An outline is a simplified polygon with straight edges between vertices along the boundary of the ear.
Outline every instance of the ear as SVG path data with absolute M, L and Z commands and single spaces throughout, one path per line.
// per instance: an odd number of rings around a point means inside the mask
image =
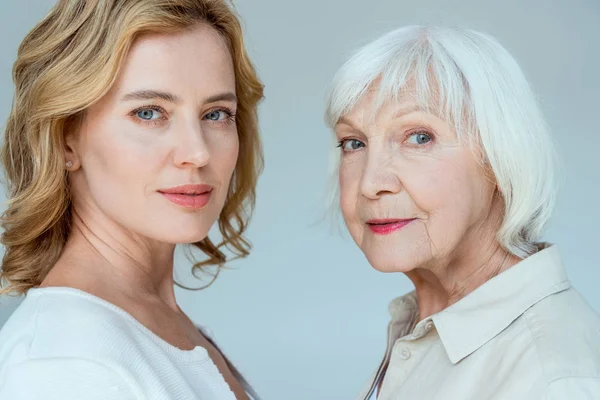
M 73 117 L 74 119 L 65 124 L 65 143 L 64 147 L 65 161 L 65 167 L 69 172 L 75 171 L 81 167 L 80 148 L 81 131 L 83 127 L 83 116 Z

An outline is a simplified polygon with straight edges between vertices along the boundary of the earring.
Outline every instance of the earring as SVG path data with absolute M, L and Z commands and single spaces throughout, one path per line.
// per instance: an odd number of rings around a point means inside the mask
M 71 168 L 73 166 L 73 162 L 69 160 L 69 161 L 66 162 L 66 166 L 67 168 Z

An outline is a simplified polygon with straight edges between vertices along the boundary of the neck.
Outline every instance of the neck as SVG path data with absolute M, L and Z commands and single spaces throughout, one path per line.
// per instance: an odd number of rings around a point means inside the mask
M 429 263 L 411 271 L 405 274 L 414 283 L 419 307 L 419 321 L 435 314 L 457 302 L 491 279 L 517 263 L 521 260 L 501 247 L 496 238 L 496 234 L 501 218 L 491 216 L 481 225 L 470 230 L 457 248 L 451 253 L 438 258 Z
M 489 251 L 487 255 L 475 258 L 458 258 L 444 264 L 435 269 L 420 268 L 406 274 L 415 286 L 419 309 L 419 321 L 439 312 L 457 302 L 491 279 L 520 261 L 520 260 L 503 249 L 499 246 Z
M 41 286 L 55 286 L 60 285 L 74 287 L 104 298 L 114 298 L 119 295 L 132 299 L 159 300 L 174 310 L 178 310 L 174 294 L 173 263 L 175 245 L 154 241 L 131 232 L 102 214 L 98 213 L 90 214 L 85 208 L 80 212 L 74 206 L 72 225 L 70 235 L 60 258 Z

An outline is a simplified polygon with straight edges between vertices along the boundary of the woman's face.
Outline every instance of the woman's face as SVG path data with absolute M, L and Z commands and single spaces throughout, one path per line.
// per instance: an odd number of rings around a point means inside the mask
M 239 144 L 235 120 L 236 104 L 234 70 L 230 53 L 223 39 L 215 30 L 205 25 L 199 25 L 192 29 L 169 35 L 145 35 L 135 42 L 124 64 L 116 83 L 102 99 L 88 109 L 80 129 L 67 137 L 67 159 L 73 162 L 70 175 L 76 212 L 101 213 L 130 232 L 167 243 L 192 243 L 204 238 L 222 210 L 237 160 Z
M 397 104 L 386 105 L 376 114 L 371 113 L 375 92 L 371 90 L 354 109 L 340 119 L 334 129 L 342 151 L 339 175 L 341 208 L 349 232 L 374 268 L 388 272 L 408 272 L 416 268 L 435 265 L 457 255 L 467 241 L 474 242 L 494 232 L 488 224 L 494 203 L 495 185 L 482 166 L 481 157 L 460 141 L 451 126 L 442 119 L 419 108 L 410 93 L 403 94 Z

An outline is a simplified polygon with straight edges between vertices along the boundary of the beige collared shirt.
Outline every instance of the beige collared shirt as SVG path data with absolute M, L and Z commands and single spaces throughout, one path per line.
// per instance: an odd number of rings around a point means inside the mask
M 487 400 L 496 399 L 519 400 L 567 400 L 600 399 L 600 317 L 571 286 L 563 269 L 556 246 L 550 246 L 525 259 L 506 271 L 490 280 L 450 307 L 417 323 L 418 309 L 414 292 L 394 300 L 390 305 L 391 321 L 388 328 L 388 344 L 384 361 L 358 399 L 368 399 L 378 382 L 383 378 L 377 400 Z

